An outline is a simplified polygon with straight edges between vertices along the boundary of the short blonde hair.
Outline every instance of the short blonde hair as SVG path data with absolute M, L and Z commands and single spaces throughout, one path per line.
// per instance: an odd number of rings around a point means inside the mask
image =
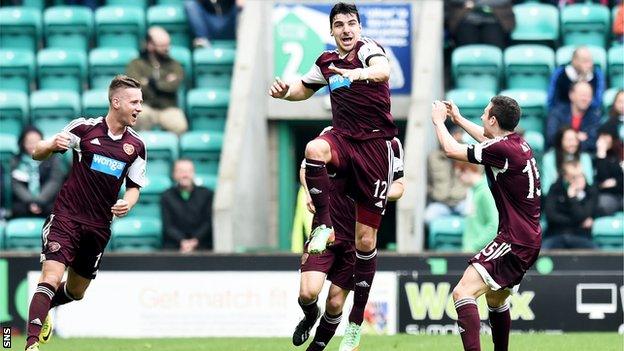
M 115 91 L 120 89 L 133 88 L 141 89 L 141 85 L 139 81 L 131 77 L 124 75 L 116 75 L 112 80 L 109 86 L 108 92 L 108 96 L 109 102 L 112 102 L 112 97 Z

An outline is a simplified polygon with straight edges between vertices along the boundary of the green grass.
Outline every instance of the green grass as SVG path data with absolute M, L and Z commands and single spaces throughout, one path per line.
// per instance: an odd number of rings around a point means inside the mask
M 304 346 L 297 348 L 292 346 L 289 338 L 218 338 L 154 339 L 105 339 L 77 338 L 67 339 L 53 338 L 50 343 L 42 346 L 40 351 L 231 351 L 260 351 L 305 350 Z M 510 344 L 510 350 L 517 351 L 567 351 L 572 350 L 623 351 L 624 337 L 615 333 L 568 333 L 559 335 L 535 333 L 537 334 L 512 334 Z M 460 337 L 455 335 L 432 336 L 399 334 L 395 336 L 363 336 L 360 351 L 408 351 L 422 350 L 433 351 L 462 350 Z M 482 336 L 482 351 L 492 351 L 493 347 L 489 336 Z M 334 338 L 325 350 L 332 351 L 337 350 L 340 338 Z M 22 339 L 13 338 L 13 349 L 22 350 Z

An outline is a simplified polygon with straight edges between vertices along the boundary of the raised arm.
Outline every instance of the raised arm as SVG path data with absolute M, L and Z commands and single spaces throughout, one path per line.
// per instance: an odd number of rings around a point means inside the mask
M 484 135 L 484 131 L 483 127 L 478 125 L 474 123 L 462 116 L 457 105 L 455 105 L 453 101 L 444 101 L 445 106 L 446 104 L 447 114 L 451 117 L 451 121 L 463 129 L 472 137 L 478 142 L 480 143 L 488 139 Z
M 287 100 L 290 101 L 298 101 L 305 100 L 311 97 L 315 92 L 314 90 L 304 86 L 301 80 L 299 80 L 294 83 L 290 84 L 290 85 L 284 82 L 278 77 L 276 77 L 275 80 L 271 86 L 269 91 L 269 95 L 274 98 Z
M 47 159 L 52 153 L 62 151 L 68 150 L 70 146 L 71 137 L 65 132 L 61 132 L 56 134 L 52 137 L 48 139 L 42 140 L 38 142 L 32 155 L 32 159 L 39 161 Z
M 467 145 L 458 143 L 449 132 L 444 123 L 446 119 L 447 111 L 446 105 L 440 101 L 435 100 L 433 104 L 432 111 L 432 119 L 438 140 L 446 156 L 450 158 L 462 161 L 468 161 L 467 152 Z
M 390 66 L 388 60 L 385 56 L 375 56 L 369 59 L 369 66 L 365 68 L 347 69 L 338 68 L 334 66 L 330 66 L 329 69 L 333 72 L 341 75 L 346 78 L 350 79 L 351 81 L 362 80 L 366 80 L 376 82 L 385 82 L 389 80 L 390 74 Z

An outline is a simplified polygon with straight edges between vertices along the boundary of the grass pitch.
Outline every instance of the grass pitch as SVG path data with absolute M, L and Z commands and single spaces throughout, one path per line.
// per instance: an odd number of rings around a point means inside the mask
M 42 346 L 40 351 L 280 351 L 305 350 L 307 344 L 298 348 L 294 347 L 288 338 L 191 338 L 169 339 L 102 339 L 82 338 L 62 339 L 57 337 L 52 339 L 50 343 Z M 533 334 L 511 334 L 510 350 L 519 351 L 568 351 L 572 350 L 587 351 L 593 350 L 600 351 L 624 351 L 624 336 L 613 333 L 582 333 L 548 334 L 537 333 Z M 419 350 L 438 351 L 462 350 L 460 337 L 456 335 L 411 335 L 402 334 L 393 336 L 362 336 L 360 351 L 414 351 Z M 482 336 L 482 351 L 493 351 L 493 346 L 489 336 Z M 331 341 L 326 350 L 333 351 L 338 349 L 340 338 L 336 337 Z M 23 350 L 23 339 L 15 337 L 13 341 L 12 349 Z

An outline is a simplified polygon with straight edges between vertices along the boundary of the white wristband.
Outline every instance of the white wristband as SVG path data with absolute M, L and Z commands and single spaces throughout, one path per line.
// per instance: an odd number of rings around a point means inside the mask
M 291 92 L 290 87 L 289 87 L 286 93 L 282 98 L 282 99 L 286 99 L 290 96 Z

